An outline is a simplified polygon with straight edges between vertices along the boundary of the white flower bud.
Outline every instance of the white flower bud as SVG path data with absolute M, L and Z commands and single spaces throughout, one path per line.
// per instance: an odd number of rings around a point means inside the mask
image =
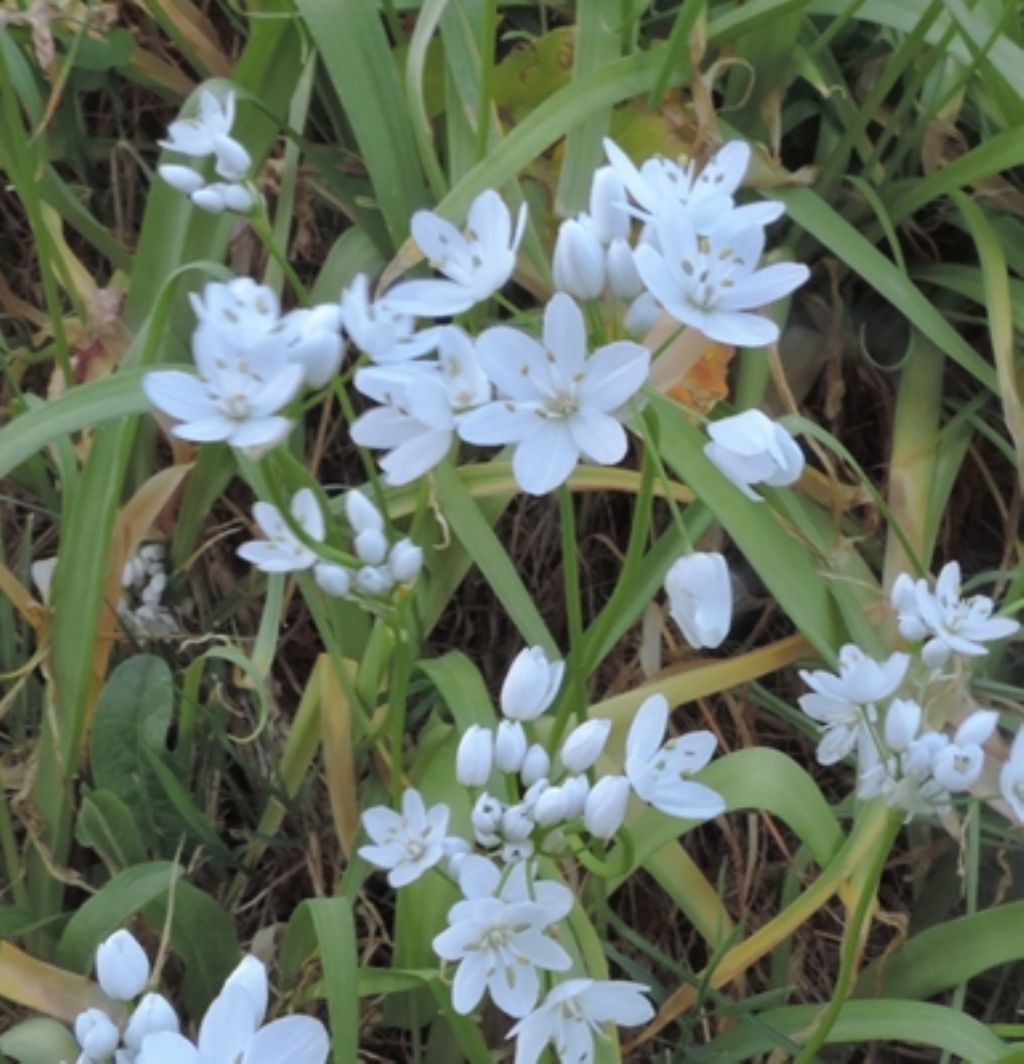
M 124 1033 L 124 1045 L 130 1050 L 136 1053 L 140 1050 L 143 1039 L 148 1035 L 165 1031 L 178 1032 L 180 1028 L 179 1019 L 174 1009 L 162 995 L 150 992 L 143 997 L 133 1012 Z
M 314 566 L 313 575 L 318 586 L 328 595 L 332 597 L 344 597 L 348 595 L 352 586 L 352 575 L 349 569 L 337 564 L 321 562 Z
M 494 748 L 495 764 L 500 771 L 507 773 L 518 772 L 522 765 L 527 749 L 528 744 L 526 735 L 521 722 L 504 720 L 498 724 Z
M 922 710 L 917 702 L 907 699 L 895 699 L 887 711 L 884 726 L 884 735 L 886 743 L 892 751 L 899 752 L 907 750 L 918 731 L 921 722 Z
M 503 803 L 491 794 L 484 792 L 478 798 L 473 807 L 471 814 L 471 822 L 474 830 L 486 834 L 493 834 L 499 827 L 504 809 Z
M 213 186 L 208 186 L 196 190 L 190 194 L 190 198 L 195 206 L 211 214 L 220 214 L 225 210 L 226 204 L 217 187 Z
M 214 149 L 216 156 L 216 172 L 229 181 L 237 181 L 246 175 L 253 163 L 247 150 L 235 139 L 225 134 L 219 134 L 214 141 Z
M 466 856 L 472 853 L 472 846 L 464 839 L 457 836 L 448 836 L 443 840 L 444 858 L 448 874 L 458 880 L 459 870 Z
M 351 489 L 346 493 L 344 504 L 347 519 L 353 530 L 357 533 L 369 529 L 383 532 L 384 524 L 383 517 L 375 505 L 358 489 Z
M 389 570 L 380 566 L 364 566 L 356 572 L 354 584 L 357 590 L 366 595 L 374 597 L 382 596 L 391 590 L 394 585 L 394 580 Z
M 215 186 L 217 192 L 226 208 L 240 214 L 246 214 L 252 209 L 256 201 L 253 191 L 245 185 L 236 183 L 222 183 Z
M 551 786 L 550 781 L 545 777 L 537 780 L 528 787 L 523 796 L 522 801 L 523 806 L 528 810 L 532 812 L 540 796 L 547 788 Z
M 247 954 L 230 974 L 224 984 L 225 991 L 229 986 L 239 986 L 248 994 L 253 1004 L 254 1011 L 259 1024 L 265 1015 L 268 1002 L 268 994 L 267 973 L 265 965 L 254 954 Z
M 565 738 L 559 754 L 560 762 L 572 773 L 582 773 L 593 765 L 602 752 L 611 730 L 611 720 L 598 718 L 579 725 Z
M 622 180 L 612 166 L 604 166 L 595 171 L 592 181 L 590 200 L 590 216 L 595 233 L 599 241 L 606 246 L 617 240 L 625 240 L 629 235 L 631 220 L 625 209 L 627 198 L 625 187 Z
M 407 538 L 399 540 L 392 548 L 388 560 L 388 566 L 396 582 L 400 584 L 408 584 L 414 582 L 422 568 L 424 556 L 423 549 Z
M 553 275 L 556 287 L 578 299 L 591 299 L 601 295 L 605 281 L 605 253 L 601 244 L 585 216 L 578 219 L 569 219 L 560 226 L 553 254 Z
M 507 865 L 527 860 L 533 855 L 535 847 L 530 839 L 507 842 L 501 848 L 501 859 Z
M 77 1015 L 74 1025 L 75 1036 L 85 1056 L 93 1060 L 101 1060 L 110 1056 L 116 1049 L 119 1043 L 119 1032 L 117 1027 L 103 1011 L 97 1008 L 91 1008 Z
M 586 800 L 590 790 L 589 780 L 583 775 L 575 775 L 567 778 L 561 783 L 561 789 L 565 795 L 567 804 L 565 816 L 567 820 L 575 819 L 583 815 Z
M 929 667 L 934 670 L 940 669 L 946 664 L 951 652 L 949 645 L 942 639 L 935 638 L 928 641 L 923 647 L 921 652 L 922 658 Z
M 550 769 L 550 758 L 545 749 L 538 744 L 532 744 L 527 751 L 520 770 L 520 779 L 524 786 L 530 787 L 548 776 Z
M 114 933 L 101 943 L 97 950 L 95 962 L 97 979 L 103 991 L 111 998 L 121 1001 L 129 1001 L 138 996 L 148 981 L 150 973 L 149 961 L 142 947 L 131 933 L 123 929 Z
M 670 568 L 665 578 L 665 588 L 669 598 L 669 613 L 693 648 L 718 647 L 727 636 L 731 620 L 732 598 L 730 574 L 724 558 L 721 554 L 696 552 L 679 558 Z
M 355 552 L 364 563 L 374 566 L 380 565 L 388 555 L 389 543 L 384 533 L 376 529 L 367 528 L 356 535 L 354 542 Z
M 517 842 L 523 841 L 531 836 L 536 825 L 535 819 L 523 804 L 516 804 L 506 809 L 501 819 L 501 830 L 506 840 Z
M 949 743 L 936 753 L 932 767 L 932 776 L 946 790 L 956 792 L 968 789 L 980 776 L 984 762 L 984 754 L 980 746 L 975 744 L 960 746 L 955 743 Z
M 624 821 L 630 792 L 629 780 L 623 776 L 605 776 L 600 779 L 590 791 L 586 799 L 583 816 L 585 826 L 588 832 L 598 838 L 605 839 L 611 838 L 619 829 Z
M 547 787 L 539 796 L 533 810 L 533 816 L 537 824 L 544 826 L 549 826 L 565 821 L 568 802 L 562 787 Z
M 623 323 L 627 332 L 634 336 L 645 336 L 661 318 L 663 312 L 654 297 L 648 292 L 643 292 L 632 302 L 627 310 Z
M 554 700 L 562 680 L 565 665 L 562 661 L 549 662 L 541 647 L 529 647 L 520 652 L 513 661 L 506 675 L 500 694 L 501 713 L 508 719 L 524 721 L 534 720 L 548 708 Z
M 607 271 L 609 286 L 613 294 L 620 299 L 633 300 L 645 291 L 643 282 L 636 268 L 633 255 L 633 250 L 624 239 L 616 239 L 609 246 L 607 252 Z
M 163 164 L 158 167 L 158 173 L 165 182 L 177 191 L 187 195 L 191 195 L 203 187 L 205 183 L 203 177 L 196 171 L 188 166 L 173 164 Z
M 491 772 L 493 753 L 493 736 L 490 730 L 474 724 L 467 729 L 458 746 L 456 757 L 456 778 L 461 785 L 479 787 L 485 784 Z

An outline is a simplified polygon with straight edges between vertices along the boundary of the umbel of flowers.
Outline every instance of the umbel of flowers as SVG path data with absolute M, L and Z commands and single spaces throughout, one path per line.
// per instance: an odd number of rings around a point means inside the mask
M 523 649 L 509 667 L 500 695 L 500 720 L 494 729 L 472 724 L 462 735 L 455 756 L 455 778 L 474 796 L 468 834 L 450 834 L 451 812 L 444 802 L 428 807 L 418 790 L 405 791 L 400 812 L 382 806 L 365 810 L 362 823 L 372 842 L 358 851 L 364 859 L 386 871 L 391 887 L 402 888 L 434 869 L 456 881 L 462 897 L 448 912 L 448 926 L 432 940 L 439 959 L 452 966 L 452 1002 L 457 1012 L 470 1014 L 486 996 L 514 1021 L 508 1035 L 517 1039 L 516 1061 L 532 1064 L 550 1042 L 561 1060 L 592 1060 L 595 1034 L 606 1024 L 638 1024 L 654 1015 L 642 984 L 594 979 L 571 972 L 573 961 L 561 943 L 569 932 L 562 925 L 575 903 L 574 895 L 549 869 L 573 861 L 582 847 L 601 850 L 622 830 L 631 798 L 671 816 L 701 821 L 720 815 L 726 807 L 721 795 L 692 778 L 711 760 L 717 741 L 708 730 L 668 737 L 669 706 L 663 695 L 653 694 L 641 704 L 628 731 L 623 762 L 609 765 L 604 753 L 612 722 L 594 717 L 574 727 L 551 754 L 540 740 L 537 724 L 558 696 L 565 664 L 548 660 L 541 647 Z

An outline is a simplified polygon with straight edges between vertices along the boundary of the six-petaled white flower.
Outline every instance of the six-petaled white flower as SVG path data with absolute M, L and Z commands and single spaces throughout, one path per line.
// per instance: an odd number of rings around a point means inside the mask
M 804 466 L 804 456 L 794 439 L 782 426 L 770 419 L 759 410 L 752 409 L 711 423 L 707 428 L 711 440 L 704 448 L 705 456 L 752 501 L 763 501 L 751 486 L 760 483 L 778 487 L 792 484 L 800 477 Z
M 363 813 L 363 825 L 374 844 L 362 846 L 358 852 L 364 859 L 380 868 L 388 870 L 388 883 L 396 889 L 417 880 L 424 872 L 438 863 L 445 855 L 444 845 L 450 812 L 448 806 L 441 802 L 427 809 L 420 793 L 412 788 L 403 793 L 401 814 L 381 805 L 368 809 Z
M 253 517 L 267 539 L 250 541 L 238 546 L 237 554 L 265 572 L 293 572 L 309 569 L 318 562 L 319 556 L 294 533 L 278 509 L 270 503 L 259 501 L 253 506 Z M 323 542 L 325 535 L 324 516 L 313 489 L 303 488 L 294 495 L 290 507 L 291 515 L 298 526 L 314 542 Z

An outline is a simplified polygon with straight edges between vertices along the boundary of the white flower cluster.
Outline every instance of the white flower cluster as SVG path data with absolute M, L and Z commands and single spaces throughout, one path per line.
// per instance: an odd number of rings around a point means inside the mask
M 867 799 L 881 795 L 887 803 L 911 816 L 945 812 L 951 805 L 953 795 L 967 791 L 980 780 L 985 758 L 983 747 L 997 729 L 998 713 L 976 708 L 965 714 L 952 736 L 944 730 L 949 683 L 958 680 L 956 671 L 944 675 L 942 666 L 987 654 L 985 643 L 1014 634 L 1020 625 L 1009 618 L 991 617 L 995 605 L 989 597 L 960 598 L 960 568 L 954 561 L 943 568 L 933 591 L 927 582 L 902 573 L 894 583 L 891 597 L 902 636 L 912 642 L 914 653 L 894 652 L 884 662 L 875 661 L 851 643 L 840 649 L 838 675 L 825 671 L 801 671 L 800 676 L 813 692 L 798 699 L 802 710 L 825 729 L 816 754 L 821 765 L 834 764 L 856 750 L 858 761 L 858 796 Z M 1002 794 L 1020 819 L 1024 806 L 1020 783 L 1024 746 L 1017 740 L 1013 751 L 1022 750 L 1003 767 L 1001 779 Z M 929 715 L 944 716 L 931 727 Z M 959 703 L 972 705 L 965 696 Z
M 288 1016 L 263 1025 L 268 1003 L 267 973 L 264 964 L 251 954 L 244 957 L 226 981 L 201 1022 L 196 1044 L 180 1033 L 180 1020 L 172 1004 L 158 992 L 143 993 L 150 980 L 150 963 L 142 947 L 130 932 L 120 929 L 99 945 L 95 960 L 97 979 L 107 997 L 128 1004 L 135 1002 L 126 1023 L 119 1024 L 100 1008 L 91 1008 L 78 1015 L 73 1028 L 82 1053 L 75 1064 L 228 1064 L 280 1064 L 284 1059 L 294 1064 L 325 1064 L 329 1049 L 327 1032 L 318 1020 L 303 1016 Z
M 390 594 L 396 587 L 414 582 L 422 566 L 423 550 L 406 537 L 392 543 L 385 530 L 384 518 L 378 508 L 358 489 L 350 489 L 344 497 L 345 514 L 352 531 L 353 545 L 359 565 L 350 566 L 323 559 L 315 549 L 297 536 L 277 507 L 259 500 L 253 507 L 254 519 L 266 538 L 245 542 L 236 551 L 244 559 L 265 572 L 296 572 L 312 569 L 315 581 L 325 593 L 333 597 L 347 597 L 359 600 L 379 600 Z M 313 489 L 303 488 L 294 495 L 290 507 L 291 519 L 312 543 L 324 545 L 326 538 L 325 517 Z
M 144 375 L 143 390 L 154 406 L 178 422 L 171 430 L 176 437 L 198 443 L 225 442 L 256 458 L 285 439 L 294 423 L 280 413 L 299 393 L 303 386 L 322 387 L 336 372 L 341 362 L 340 308 L 333 303 L 282 314 L 274 291 L 247 278 L 236 278 L 227 283 L 208 283 L 202 296 L 190 295 L 198 323 L 192 338 L 192 349 L 198 375 L 180 370 L 155 370 Z
M 258 194 L 248 175 L 253 161 L 243 145 L 231 135 L 235 114 L 235 97 L 233 91 L 228 93 L 223 103 L 208 89 L 200 89 L 196 113 L 193 117 L 176 120 L 170 125 L 167 140 L 159 142 L 163 148 L 197 159 L 214 156 L 216 173 L 222 180 L 208 183 L 195 168 L 180 164 L 163 164 L 158 167 L 159 174 L 169 185 L 188 196 L 196 206 L 210 213 L 221 213 L 226 210 L 247 214 L 257 202 Z
M 175 615 L 162 603 L 168 580 L 164 565 L 166 550 L 161 544 L 152 543 L 142 545 L 124 566 L 122 577 L 123 594 L 117 605 L 118 617 L 128 632 L 137 638 L 152 639 L 164 639 L 178 634 L 180 630 Z
M 541 876 L 538 856 L 564 861 L 589 839 L 602 844 L 622 829 L 631 793 L 667 815 L 698 820 L 712 819 L 726 809 L 721 795 L 691 778 L 711 761 L 717 741 L 707 730 L 666 739 L 670 707 L 662 695 L 651 695 L 639 708 L 627 737 L 623 773 L 591 777 L 609 736 L 611 721 L 595 718 L 579 724 L 564 739 L 553 757 L 534 735 L 535 722 L 554 703 L 564 675 L 564 663 L 549 661 L 540 647 L 523 649 L 510 666 L 500 692 L 501 721 L 494 730 L 471 724 L 457 747 L 455 773 L 458 783 L 479 792 L 470 813 L 473 841 L 448 833 L 450 810 L 443 802 L 428 809 L 417 790 L 404 792 L 401 814 L 380 806 L 365 811 L 362 823 L 372 842 L 358 851 L 363 858 L 387 872 L 392 887 L 404 887 L 438 864 L 457 880 L 463 897 L 448 913 L 448 928 L 434 938 L 434 949 L 442 960 L 457 964 L 452 991 L 455 1011 L 471 1013 L 487 991 L 498 1007 L 519 1021 L 509 1033 L 517 1039 L 516 1061 L 533 1063 L 550 1042 L 561 1060 L 592 1060 L 594 1031 L 606 1022 L 640 1024 L 653 1013 L 638 984 L 577 978 L 558 983 L 538 1006 L 542 972 L 568 972 L 573 961 L 551 933 L 573 908 L 573 894 L 558 881 Z

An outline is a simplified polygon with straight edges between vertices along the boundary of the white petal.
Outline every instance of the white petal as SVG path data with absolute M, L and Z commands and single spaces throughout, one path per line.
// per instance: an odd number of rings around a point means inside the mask
M 545 426 L 533 404 L 499 401 L 486 404 L 460 417 L 457 430 L 459 437 L 469 443 L 490 446 L 517 442 L 531 436 Z
M 573 299 L 564 292 L 559 292 L 550 300 L 544 312 L 543 333 L 545 348 L 556 357 L 559 371 L 569 378 L 583 370 L 586 353 L 586 329 L 582 312 Z
M 547 423 L 541 425 L 517 445 L 513 459 L 513 471 L 517 482 L 522 490 L 532 495 L 542 495 L 558 487 L 569 478 L 579 459 L 579 449 L 566 425 L 558 423 Z
M 810 275 L 809 269 L 804 264 L 788 263 L 778 263 L 759 270 L 737 282 L 734 288 L 720 292 L 716 305 L 724 310 L 753 308 L 766 305 L 787 295 L 806 282 Z
M 142 386 L 143 391 L 152 404 L 164 413 L 183 421 L 194 421 L 219 416 L 219 409 L 215 401 L 210 398 L 206 387 L 195 375 L 180 371 L 152 371 L 143 377 Z
M 276 1020 L 257 1032 L 242 1060 L 242 1064 L 325 1064 L 330 1048 L 327 1032 L 322 1023 L 312 1017 L 293 1015 Z
M 625 432 L 620 423 L 610 416 L 595 410 L 581 409 L 569 420 L 568 425 L 574 441 L 586 460 L 601 465 L 612 465 L 621 461 L 627 452 L 627 440 Z
M 580 397 L 586 405 L 608 413 L 625 404 L 643 385 L 647 378 L 650 367 L 650 353 L 640 345 L 629 341 L 618 341 L 598 349 L 586 363 L 583 380 L 580 386 Z
M 400 282 L 385 293 L 388 304 L 401 313 L 422 317 L 436 318 L 454 316 L 467 310 L 479 300 L 465 287 L 450 280 L 430 279 Z

